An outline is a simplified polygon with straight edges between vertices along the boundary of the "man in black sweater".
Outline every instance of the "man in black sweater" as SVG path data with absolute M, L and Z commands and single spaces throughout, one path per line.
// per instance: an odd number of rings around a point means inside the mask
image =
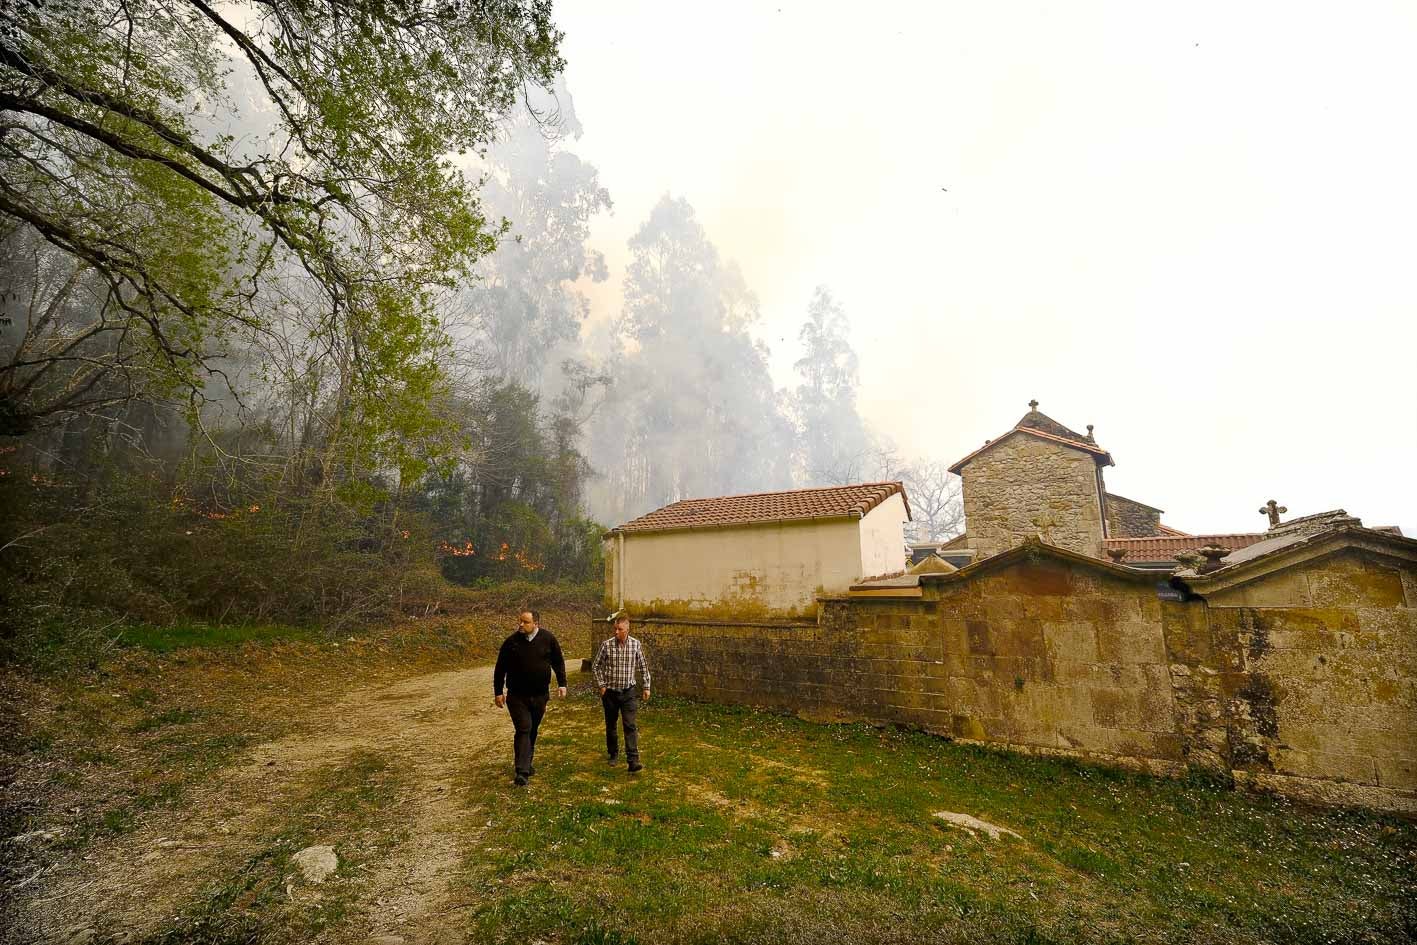
M 549 684 L 553 669 L 557 679 L 557 697 L 566 697 L 566 673 L 563 654 L 553 634 L 539 626 L 539 614 L 533 610 L 520 612 L 518 630 L 501 645 L 494 672 L 494 696 L 497 707 L 507 707 L 515 728 L 514 744 L 515 784 L 524 786 L 535 771 L 533 764 L 536 738 L 549 698 Z

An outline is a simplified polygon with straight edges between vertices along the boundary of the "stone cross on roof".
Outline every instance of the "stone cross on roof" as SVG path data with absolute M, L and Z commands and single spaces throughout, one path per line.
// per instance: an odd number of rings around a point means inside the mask
M 1029 401 L 1029 406 L 1031 410 L 1036 411 L 1039 405 L 1039 401 L 1033 399 Z
M 1266 514 L 1269 519 L 1269 524 L 1270 528 L 1276 528 L 1280 523 L 1280 514 L 1288 511 L 1287 507 L 1281 506 L 1274 499 L 1270 499 L 1264 506 L 1258 510 L 1260 514 Z

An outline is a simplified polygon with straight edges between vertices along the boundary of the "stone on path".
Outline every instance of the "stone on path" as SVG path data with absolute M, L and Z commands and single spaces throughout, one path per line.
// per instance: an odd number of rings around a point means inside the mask
M 1020 835 L 1013 830 L 995 825 L 967 814 L 945 811 L 934 812 L 934 816 L 973 834 L 981 832 L 987 835 L 994 840 L 998 840 L 1000 836 L 1005 834 L 1022 840 Z
M 305 848 L 293 855 L 292 860 L 300 870 L 305 880 L 311 883 L 321 883 L 338 868 L 338 860 L 332 845 L 318 845 Z

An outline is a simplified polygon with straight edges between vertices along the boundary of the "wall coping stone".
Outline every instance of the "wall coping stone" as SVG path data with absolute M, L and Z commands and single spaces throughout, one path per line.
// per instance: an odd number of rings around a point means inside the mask
M 1349 549 L 1363 550 L 1398 560 L 1417 562 L 1417 540 L 1356 526 L 1346 525 L 1327 532 L 1301 537 L 1260 555 L 1228 565 L 1204 575 L 1189 570 L 1178 573 L 1174 578 L 1192 593 L 1202 597 L 1223 590 L 1249 583 L 1274 573 Z
M 942 583 L 958 581 L 965 581 L 998 567 L 1010 565 L 1022 559 L 1054 558 L 1070 564 L 1078 565 L 1114 576 L 1142 583 L 1156 583 L 1156 572 L 1116 564 L 1046 543 L 1036 536 L 1031 536 L 1022 543 L 1004 551 L 972 563 L 951 573 L 924 573 L 919 576 L 922 583 Z
M 791 620 L 768 620 L 760 619 L 746 620 L 690 617 L 655 617 L 633 618 L 633 622 L 640 624 L 685 624 L 730 627 L 793 628 L 817 628 L 819 624 L 815 621 Z M 599 624 L 604 621 L 594 621 Z

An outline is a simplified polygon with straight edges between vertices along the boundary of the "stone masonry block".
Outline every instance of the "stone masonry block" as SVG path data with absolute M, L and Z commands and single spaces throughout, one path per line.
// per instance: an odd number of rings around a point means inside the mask
M 1094 663 L 1099 657 L 1097 634 L 1094 626 L 1084 623 L 1051 623 L 1044 626 L 1042 630 L 1045 652 L 1050 659 L 1056 661 L 1073 661 L 1083 663 Z
M 968 620 L 966 624 L 968 639 L 968 650 L 970 654 L 978 656 L 992 654 L 994 650 L 989 622 L 982 620 Z
M 1314 567 L 1306 574 L 1313 607 L 1368 607 L 1395 608 L 1404 606 L 1405 596 L 1401 574 L 1397 569 L 1383 566 L 1357 558 L 1344 557 L 1333 561 L 1325 567 Z
M 1125 623 L 1116 625 L 1102 624 L 1097 627 L 1099 657 L 1103 661 L 1112 661 L 1120 663 L 1148 663 L 1163 664 L 1167 662 L 1164 644 L 1159 626 L 1136 623 Z
M 1309 753 L 1274 747 L 1269 754 L 1274 761 L 1276 773 L 1313 777 L 1337 778 L 1359 784 L 1376 784 L 1378 780 L 1378 769 L 1372 758 L 1365 755 L 1328 753 Z
M 1409 754 L 1403 757 L 1374 759 L 1378 783 L 1382 786 L 1398 790 L 1417 791 L 1417 757 Z

